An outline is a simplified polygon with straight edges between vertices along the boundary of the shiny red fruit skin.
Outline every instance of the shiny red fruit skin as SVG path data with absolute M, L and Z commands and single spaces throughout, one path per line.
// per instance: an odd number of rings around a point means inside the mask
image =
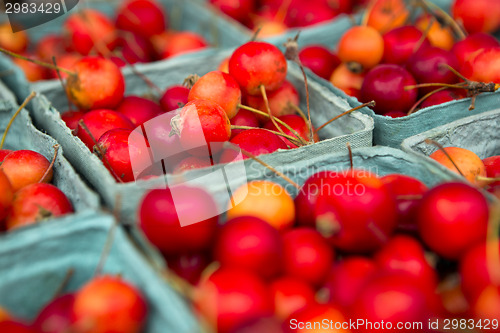
M 492 48 L 484 49 L 471 57 L 465 62 L 460 73 L 469 79 L 475 81 L 489 83 L 489 82 L 500 83 L 500 47 L 496 47 Z
M 240 109 L 236 115 L 230 120 L 231 124 L 231 125 L 242 126 L 255 127 L 259 127 L 259 121 L 258 119 L 253 112 L 244 109 Z M 246 130 L 242 129 L 232 129 L 231 132 L 231 139 L 233 138 L 240 133 Z
M 338 173 L 335 171 L 324 170 L 326 171 L 319 171 L 308 178 L 301 188 L 294 200 L 296 211 L 296 219 L 298 224 L 301 225 L 315 227 L 315 219 L 314 210 L 318 197 L 321 192 L 321 187 L 326 183 L 326 179 L 335 177 Z
M 302 65 L 310 69 L 314 73 L 319 76 L 327 80 L 329 80 L 334 70 L 341 62 L 339 58 L 329 50 L 325 47 L 321 45 L 311 45 L 303 48 L 299 53 L 299 58 L 301 61 Z
M 442 83 L 451 84 L 458 82 L 459 78 L 454 73 L 443 65 L 447 65 L 458 71 L 459 65 L 458 60 L 452 52 L 436 47 L 427 47 L 420 49 L 409 58 L 407 64 L 407 68 L 418 83 Z M 423 94 L 427 93 L 435 89 L 435 87 L 431 87 L 429 88 L 419 88 L 420 93 Z
M 124 78 L 119 68 L 110 60 L 99 57 L 84 57 L 73 65 L 70 70 L 76 74 L 68 76 L 66 86 L 66 90 L 69 100 L 79 108 L 84 110 L 106 108 L 114 108 L 119 104 L 123 97 L 125 89 L 125 83 Z
M 0 331 L 4 333 L 39 333 L 38 331 L 25 324 L 12 320 L 7 320 L 5 321 L 1 321 L 0 324 Z
M 72 325 L 71 310 L 74 303 L 75 295 L 73 294 L 66 294 L 57 297 L 44 307 L 34 320 L 33 327 L 41 332 L 48 333 L 61 333 L 70 329 L 71 325 Z
M 225 14 L 238 21 L 244 23 L 247 18 L 248 18 L 248 14 L 254 11 L 256 4 L 256 0 L 210 0 L 209 2 L 218 9 Z
M 61 113 L 61 118 L 65 123 L 67 127 L 74 131 L 77 129 L 79 120 L 82 118 L 85 113 L 84 111 L 78 111 L 80 110 L 72 111 L 74 110 L 70 110 L 63 113 Z
M 454 18 L 461 21 L 467 32 L 472 33 L 481 32 L 492 33 L 500 27 L 500 5 L 497 1 L 481 0 L 454 0 L 451 7 L 451 12 Z
M 224 110 L 217 103 L 207 100 L 198 99 L 187 103 L 181 110 L 179 115 L 180 123 L 180 143 L 184 148 L 194 155 L 198 156 L 200 155 L 205 156 L 207 152 L 205 149 L 191 149 L 201 147 L 205 148 L 208 144 L 211 153 L 217 152 L 221 147 L 219 143 L 224 142 L 229 140 L 231 133 L 230 122 L 228 117 Z
M 432 266 L 427 261 L 425 255 L 425 250 L 419 241 L 412 237 L 404 235 L 396 235 L 381 249 L 374 255 L 374 259 L 377 265 L 382 269 L 389 272 L 400 273 L 405 273 L 419 280 L 420 284 L 429 290 L 433 290 L 437 288 L 438 278 L 436 272 Z
M 183 86 L 178 85 L 176 86 L 172 86 L 166 89 L 159 102 L 164 111 L 170 111 L 175 110 L 184 106 L 188 101 L 189 89 Z
M 155 1 L 145 0 L 133 0 L 122 3 L 124 4 L 118 9 L 116 24 L 118 29 L 129 31 L 133 32 L 145 38 L 149 38 L 154 35 L 162 33 L 166 29 L 167 23 L 167 17 L 166 17 L 163 9 L 159 3 Z
M 408 111 L 416 101 L 417 97 L 417 93 L 415 89 L 409 90 L 405 90 L 405 86 L 415 85 L 416 81 L 410 73 L 401 66 L 389 64 L 383 64 L 375 67 L 368 72 L 363 82 L 361 89 L 361 101 L 368 102 L 373 100 L 377 103 L 373 108 L 376 113 L 382 114 L 390 110 Z
M 497 156 L 493 156 L 483 159 L 483 162 L 485 166 L 487 174 L 487 177 L 494 178 L 499 178 L 500 176 L 500 155 L 495 155 Z M 500 186 L 500 181 L 495 181 L 497 182 L 490 183 L 489 186 L 491 187 Z
M 371 259 L 359 256 L 349 256 L 335 263 L 334 264 L 323 287 L 328 293 L 328 302 L 330 303 L 337 304 L 344 308 L 350 307 L 365 285 L 371 280 L 378 270 L 378 268 L 374 261 Z
M 396 202 L 383 183 L 377 176 L 365 170 L 352 169 L 343 172 L 334 178 L 325 180 L 322 193 L 318 198 L 315 207 L 316 227 L 329 241 L 336 248 L 351 253 L 368 253 L 378 249 L 387 242 L 397 226 L 397 217 Z
M 3 161 L 7 155 L 9 155 L 12 151 L 13 150 L 5 149 L 0 149 L 0 162 L 4 162 Z
M 192 52 L 206 48 L 209 44 L 202 36 L 196 33 L 189 31 L 181 31 L 174 33 L 168 37 L 166 45 L 160 54 L 160 59 L 165 59 L 171 57 L 180 55 L 184 53 Z
M 416 217 L 418 210 L 418 205 L 420 201 L 418 197 L 424 194 L 428 189 L 426 185 L 416 178 L 401 174 L 390 174 L 380 178 L 396 201 L 398 214 L 398 228 L 405 231 L 412 232 L 416 232 L 418 228 L 417 225 Z M 408 197 L 415 197 L 413 198 L 403 198 Z
M 270 279 L 280 273 L 282 268 L 283 253 L 282 240 L 278 231 L 266 222 L 258 218 L 257 217 L 239 217 L 229 220 L 221 227 L 215 244 L 214 253 L 214 259 L 220 263 L 222 267 L 226 267 L 250 270 L 265 279 Z
M 185 280 L 194 286 L 198 284 L 201 278 L 202 274 L 210 263 L 212 262 L 209 257 L 210 257 L 207 253 L 202 252 L 198 253 L 188 253 L 177 255 L 168 256 L 165 258 L 168 265 L 168 269 L 172 271 L 176 274 L 181 278 Z
M 93 9 L 84 9 L 79 13 L 70 15 L 64 24 L 64 29 L 63 29 L 66 46 L 86 57 L 93 49 L 98 52 L 103 48 L 112 51 L 117 44 L 117 32 L 111 21 L 102 13 Z M 96 42 L 101 43 L 101 45 L 96 45 Z
M 251 153 L 257 156 L 263 154 L 271 153 L 279 149 L 288 149 L 288 147 L 280 137 L 275 134 L 263 129 L 253 129 L 249 130 L 245 130 L 231 139 L 230 142 L 238 146 L 242 149 Z M 236 157 L 236 153 L 231 149 L 227 149 L 221 153 L 220 163 L 226 163 L 234 161 Z M 244 154 L 243 159 L 248 159 Z
M 468 59 L 480 50 L 485 48 L 500 47 L 500 42 L 496 38 L 491 35 L 485 33 L 479 32 L 480 33 L 475 33 L 468 36 L 464 39 L 455 43 L 451 50 L 456 57 L 459 62 L 459 69 L 463 66 Z
M 110 332 L 133 333 L 137 333 L 142 332 L 145 325 L 148 312 L 147 303 L 140 291 L 120 277 L 105 275 L 94 277 L 94 278 L 88 282 L 76 293 L 72 309 L 72 319 L 75 323 L 76 331 L 84 333 L 106 333 Z M 93 324 L 89 328 L 89 322 Z
M 98 155 L 103 162 L 104 166 L 109 170 L 116 180 L 120 180 L 124 182 L 130 182 L 135 180 L 134 174 L 132 169 L 131 158 L 138 159 L 142 158 L 149 159 L 148 152 L 142 152 L 139 150 L 129 146 L 129 138 L 132 131 L 131 129 L 113 129 L 104 133 L 100 138 L 94 148 L 94 152 Z M 131 147 L 133 155 L 129 154 L 131 153 Z
M 285 80 L 279 88 L 267 94 L 269 106 L 272 116 L 279 117 L 285 115 L 295 114 L 296 110 L 292 105 L 299 106 L 300 98 L 296 88 L 289 81 Z M 265 102 L 262 96 L 256 95 L 257 96 L 247 95 L 245 97 L 247 105 L 263 112 L 268 113 Z M 261 122 L 266 122 L 269 118 L 258 114 L 257 117 Z
M 134 126 L 138 126 L 151 119 L 163 113 L 162 108 L 156 103 L 148 99 L 137 96 L 128 96 L 124 97 L 120 104 L 114 110 L 124 115 L 132 122 Z
M 325 280 L 329 272 L 334 259 L 335 253 L 323 237 L 316 230 L 308 228 L 302 227 L 288 231 L 283 235 L 284 253 L 284 270 L 287 275 L 292 276 L 314 286 L 320 286 Z
M 139 210 L 139 222 L 140 227 L 150 242 L 166 255 L 199 252 L 207 249 L 212 245 L 217 229 L 217 225 L 218 215 L 216 210 L 215 203 L 210 195 L 201 189 L 186 186 L 182 186 L 178 190 L 183 193 L 182 205 L 175 205 L 173 199 L 170 189 L 157 189 L 149 191 L 142 200 Z M 212 213 L 212 217 L 200 222 L 186 226 L 180 226 L 179 216 L 184 214 L 191 215 L 195 213 L 191 210 Z
M 315 291 L 312 286 L 305 282 L 292 277 L 284 276 L 273 281 L 270 285 L 270 292 L 274 302 L 276 316 L 280 319 L 283 320 L 295 313 L 301 310 L 310 304 L 315 302 Z
M 48 183 L 52 180 L 53 174 L 53 169 L 50 170 L 44 178 L 45 174 L 50 166 L 50 162 L 46 157 L 39 153 L 31 150 L 16 150 L 7 155 L 0 166 L 0 170 L 2 170 L 8 178 L 14 192 L 16 192 L 20 189 L 26 186 L 40 182 L 44 176 L 43 180 L 44 183 Z
M 71 203 L 63 192 L 53 185 L 44 183 L 36 183 L 25 187 L 15 193 L 14 200 L 11 207 L 11 210 L 6 220 L 7 228 L 10 229 L 33 223 L 39 222 L 44 219 L 61 216 L 70 213 L 74 211 Z
M 453 182 L 449 182 L 437 186 L 427 192 L 422 199 L 417 216 L 420 236 L 424 242 L 431 250 L 444 257 L 450 259 L 458 259 L 469 249 L 479 243 L 486 240 L 487 228 L 489 215 L 488 204 L 485 198 L 479 190 L 465 183 Z
M 261 94 L 260 86 L 263 85 L 267 91 L 272 91 L 278 89 L 282 84 L 286 77 L 287 69 L 287 62 L 282 52 L 275 46 L 271 44 L 263 42 L 257 42 L 255 41 L 244 44 L 235 50 L 231 56 L 229 62 L 229 73 L 239 84 L 243 91 L 251 95 L 257 95 Z
M 474 300 L 489 284 L 495 284 L 495 278 L 500 272 L 500 268 L 497 261 L 493 261 L 489 256 L 500 255 L 500 245 L 493 241 L 489 242 L 485 241 L 469 249 L 464 255 L 460 261 L 459 271 L 461 279 L 461 287 L 466 297 L 469 301 Z
M 228 269 L 221 268 L 212 274 L 198 285 L 195 295 L 194 305 L 217 332 L 223 333 L 227 333 L 252 320 L 273 314 L 273 303 L 267 285 L 256 275 L 250 272 L 244 270 Z
M 467 97 L 459 91 L 452 89 L 446 89 L 435 93 L 426 99 L 420 104 L 420 108 L 424 108 L 442 104 L 448 102 L 456 100 Z
M 125 116 L 115 111 L 106 109 L 99 109 L 87 112 L 81 119 L 84 123 L 95 140 L 98 141 L 103 134 L 112 129 L 124 128 L 125 129 L 133 129 L 134 127 L 133 123 Z M 88 148 L 92 151 L 95 144 L 95 142 L 80 123 L 78 125 L 76 134 Z
M 384 51 L 383 62 L 386 63 L 395 64 L 404 66 L 412 54 L 422 48 L 430 46 L 430 43 L 426 37 L 418 49 L 416 48 L 421 39 L 423 34 L 419 29 L 414 26 L 402 26 L 389 31 L 383 35 L 384 43 Z

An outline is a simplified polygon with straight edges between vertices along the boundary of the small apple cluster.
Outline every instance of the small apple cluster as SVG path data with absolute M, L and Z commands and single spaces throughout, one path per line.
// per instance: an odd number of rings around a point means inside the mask
M 81 110 L 65 112 L 60 116 L 89 149 L 95 152 L 118 181 L 127 182 L 135 180 L 131 160 L 148 162 L 150 156 L 143 146 L 130 139 L 134 129 L 146 123 L 148 128 L 147 139 L 143 133 L 142 141 L 161 143 L 161 148 L 165 151 L 186 152 L 183 156 L 177 154 L 175 164 L 171 159 L 164 172 L 179 172 L 194 168 L 210 166 L 215 162 L 225 163 L 233 161 L 239 156 L 233 147 L 226 148 L 222 145 L 228 142 L 238 146 L 246 153 L 244 159 L 252 155 L 271 153 L 279 149 L 295 148 L 317 141 L 318 137 L 304 113 L 299 107 L 299 95 L 295 87 L 287 80 L 287 61 L 283 53 L 274 45 L 263 42 L 248 42 L 235 50 L 231 57 L 221 63 L 219 70 L 210 72 L 199 78 L 191 77 L 192 85 L 190 89 L 182 86 L 173 86 L 165 90 L 157 103 L 149 99 L 137 96 L 124 96 L 125 81 L 117 66 L 109 60 L 97 57 L 84 57 L 71 68 L 75 74 L 69 74 L 66 87 L 69 99 Z
M 140 291 L 120 277 L 108 275 L 102 275 L 92 279 L 75 292 L 56 296 L 45 306 L 40 311 L 32 323 L 28 324 L 21 320 L 16 318 L 0 307 L 0 331 L 7 333 L 59 333 L 63 332 L 96 333 L 114 332 L 119 333 L 136 333 L 143 332 L 147 318 L 147 303 Z
M 220 11 L 251 29 L 255 31 L 259 28 L 259 36 L 266 37 L 281 34 L 290 28 L 298 28 L 305 27 L 332 20 L 342 14 L 352 14 L 357 8 L 367 4 L 367 0 L 323 0 L 319 1 L 291 0 L 282 1 L 280 0 L 239 0 L 235 1 L 231 0 L 210 0 L 209 2 Z
M 466 97 L 474 97 L 483 92 L 491 92 L 496 90 L 497 86 L 487 86 L 489 82 L 499 83 L 498 71 L 492 70 L 497 67 L 500 51 L 500 42 L 490 34 L 499 28 L 500 6 L 498 2 L 479 1 L 470 0 L 454 1 L 452 5 L 452 13 L 455 19 L 461 22 L 471 34 L 467 36 L 457 22 L 442 10 L 427 2 L 419 2 L 423 12 L 412 25 L 407 24 L 412 8 L 407 8 L 403 0 L 376 0 L 365 15 L 363 25 L 353 27 L 344 33 L 337 46 L 337 54 L 333 53 L 324 46 L 316 45 L 306 47 L 300 52 L 302 62 L 319 76 L 331 81 L 333 85 L 363 102 L 374 100 L 376 104 L 373 109 L 376 113 L 396 118 L 410 114 L 419 109 Z
M 160 3 L 154 0 L 130 0 L 124 2 L 117 8 L 115 22 L 99 11 L 94 9 L 79 9 L 76 13 L 69 15 L 62 27 L 63 34 L 50 34 L 38 41 L 33 47 L 29 49 L 29 37 L 25 31 L 12 33 L 9 23 L 5 23 L 0 26 L 1 35 L 0 46 L 16 53 L 24 53 L 29 57 L 52 63 L 55 56 L 57 64 L 63 68 L 69 68 L 84 56 L 91 55 L 99 55 L 110 59 L 121 68 L 129 64 L 150 62 L 167 58 L 186 52 L 203 49 L 208 45 L 207 41 L 199 34 L 193 32 L 168 30 L 168 18 L 165 10 Z M 34 81 L 59 78 L 56 70 L 49 70 L 34 63 L 25 62 L 19 59 L 14 59 L 15 64 L 23 69 L 29 81 Z
M 185 293 L 204 322 L 217 332 L 308 332 L 307 327 L 297 328 L 292 323 L 334 322 L 339 323 L 362 320 L 373 323 L 385 322 L 392 332 L 399 322 L 427 324 L 431 320 L 443 323 L 446 318 L 473 319 L 475 325 L 492 325 L 499 317 L 500 288 L 495 277 L 500 273 L 499 265 L 490 261 L 487 252 L 498 257 L 500 250 L 497 240 L 487 238 L 488 223 L 490 216 L 489 203 L 479 189 L 462 182 L 444 182 L 430 189 L 418 179 L 401 174 L 390 174 L 382 177 L 358 168 L 341 171 L 321 171 L 311 176 L 299 189 L 299 194 L 293 199 L 282 185 L 266 180 L 252 181 L 233 192 L 225 218 L 218 215 L 215 200 L 202 189 L 183 185 L 150 191 L 143 197 L 138 214 L 139 226 L 149 241 L 163 253 L 170 269 L 191 285 Z M 213 216 L 195 224 L 181 226 L 180 217 Z M 374 332 L 368 327 L 358 327 L 357 332 Z M 475 330 L 482 331 L 482 327 L 474 326 Z M 424 327 L 415 331 L 429 331 Z
M 18 150 L 0 149 L 0 231 L 11 230 L 16 228 L 73 212 L 73 208 L 71 203 L 64 193 L 55 186 L 50 183 L 53 177 L 53 173 L 52 166 L 45 156 L 37 152 L 30 150 Z

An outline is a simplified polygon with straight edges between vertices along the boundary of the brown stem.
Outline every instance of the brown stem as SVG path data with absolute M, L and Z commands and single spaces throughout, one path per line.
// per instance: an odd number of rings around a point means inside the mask
M 433 3 L 426 0 L 420 0 L 426 7 L 430 9 L 432 14 L 443 20 L 447 24 L 452 27 L 452 28 L 460 39 L 462 40 L 466 38 L 466 34 L 453 18 L 445 11 L 438 6 Z
M 36 92 L 32 91 L 29 96 L 25 99 L 11 118 L 5 130 L 1 140 L 0 143 L 0 149 L 4 149 L 3 148 L 7 134 L 13 122 L 18 115 L 25 106 L 36 96 Z
M 279 132 L 285 134 L 284 132 L 278 124 L 275 118 L 272 114 L 267 96 L 266 90 L 264 85 L 260 85 L 260 91 L 262 95 L 267 112 L 272 122 Z
M 464 81 L 464 83 L 453 84 L 437 83 L 425 83 L 405 86 L 404 90 L 409 90 L 421 88 L 430 87 L 443 87 L 455 89 L 468 89 Z
M 88 128 L 82 118 L 79 122 L 79 123 L 92 140 L 94 144 L 94 150 L 95 148 L 98 152 L 101 159 L 108 167 L 110 171 L 117 180 L 121 183 L 123 183 L 123 180 L 119 177 L 118 176 L 105 156 L 105 155 L 101 148 L 97 143 L 96 139 L 95 138 Z
M 73 76 L 77 76 L 76 72 L 73 72 L 64 68 L 59 67 L 55 66 L 52 64 L 41 61 L 36 59 L 32 59 L 15 53 L 0 47 L 0 52 L 4 53 L 13 57 L 34 63 L 43 67 L 55 70 L 59 69 L 67 74 Z
M 58 77 L 60 83 L 63 89 L 63 91 L 67 91 L 65 82 L 64 81 L 60 73 L 60 72 L 59 68 L 57 68 L 56 69 L 56 73 Z M 71 112 L 72 109 L 72 105 L 74 105 L 71 103 L 69 98 L 67 94 L 64 95 L 66 95 L 66 99 L 68 103 L 68 108 Z M 57 67 L 56 59 L 56 58 L 54 55 L 52 58 L 53 64 Z
M 418 42 L 416 43 L 414 47 L 413 52 L 414 53 L 419 50 L 426 38 L 427 38 L 431 28 L 434 23 L 436 19 L 433 17 L 429 19 L 429 22 L 426 28 Z
M 449 70 L 453 73 L 458 77 L 464 81 L 467 82 L 471 81 L 468 79 L 452 67 L 445 63 L 440 63 L 439 66 L 442 67 L 443 67 Z
M 300 190 L 301 187 L 295 182 L 281 172 L 276 169 L 265 162 L 253 154 L 231 143 L 226 141 L 223 145 L 224 148 L 228 148 L 232 149 L 236 151 L 241 151 L 243 155 L 247 157 L 252 159 L 262 165 L 276 174 L 292 185 L 299 190 Z
M 476 176 L 476 180 L 478 180 L 482 182 L 485 182 L 487 186 L 488 185 L 492 183 L 500 181 L 500 177 L 490 177 Z
M 308 143 L 301 137 L 299 133 L 287 124 L 287 123 L 276 117 L 272 116 L 278 123 L 288 129 L 296 138 L 296 139 L 300 141 L 302 145 L 307 145 Z M 245 105 L 240 104 L 239 103 L 238 108 L 244 109 L 259 115 L 269 118 L 272 118 L 267 113 Z
M 448 87 L 443 87 L 436 89 L 428 93 L 419 99 L 412 107 L 408 112 L 407 115 L 414 113 L 417 108 L 421 103 L 434 94 L 441 91 L 448 89 Z
M 351 109 L 346 111 L 341 114 L 334 117 L 316 129 L 316 133 L 317 133 L 326 126 L 330 124 L 332 122 L 348 114 L 358 110 L 364 107 L 374 107 L 375 105 L 375 101 L 371 101 L 367 103 L 365 103 L 363 104 Z
M 54 150 L 54 152 L 52 160 L 49 166 L 40 180 L 39 183 L 41 183 L 45 182 L 47 176 L 51 170 L 52 170 L 58 154 L 59 146 L 60 148 L 59 144 L 57 144 L 53 146 Z
M 125 59 L 122 54 L 122 58 L 127 64 L 131 69 L 133 73 L 146 83 L 150 89 L 155 90 L 160 97 L 163 93 L 161 89 L 145 75 L 139 71 L 137 69 L 134 64 L 132 64 Z
M 426 144 L 432 144 L 439 148 L 451 162 L 457 170 L 461 176 L 465 178 L 464 174 L 462 172 L 454 161 L 443 146 L 438 142 L 428 138 L 424 140 Z
M 98 264 L 95 271 L 94 276 L 98 276 L 102 274 L 103 269 L 107 259 L 111 251 L 114 240 L 114 235 L 117 228 L 120 223 L 121 198 L 121 194 L 117 194 L 115 200 L 115 208 L 113 212 L 114 220 L 113 224 L 109 230 L 106 239 Z
M 74 269 L 73 268 L 69 268 L 67 271 L 60 284 L 54 293 L 52 300 L 53 300 L 61 295 L 67 286 L 72 277 L 74 273 Z
M 303 66 L 300 61 L 296 61 L 298 64 L 300 68 L 304 78 L 304 82 L 306 94 L 306 103 L 308 120 L 309 134 L 309 141 L 313 142 L 314 134 L 314 130 L 312 124 L 310 108 L 310 97 L 308 85 L 308 81 L 307 76 L 303 67 Z
M 350 142 L 347 142 L 346 145 L 349 153 L 350 165 L 350 169 L 354 169 L 353 156 L 352 148 Z

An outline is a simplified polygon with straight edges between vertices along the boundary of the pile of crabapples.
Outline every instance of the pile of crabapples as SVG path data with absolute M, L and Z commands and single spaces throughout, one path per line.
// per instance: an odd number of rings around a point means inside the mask
M 23 320 L 16 318 L 5 309 L 0 308 L 0 331 L 8 333 L 47 333 L 68 332 L 91 333 L 106 333 L 110 332 L 123 333 L 136 333 L 143 332 L 148 314 L 147 303 L 140 291 L 122 278 L 109 275 L 101 275 L 93 278 L 84 285 L 77 291 L 56 296 L 46 305 L 42 309 L 31 323 L 27 323 Z
M 361 324 L 356 328 L 334 326 L 348 321 L 377 323 L 380 331 L 437 332 L 438 326 L 429 327 L 429 322 L 438 322 L 441 330 L 447 324 L 455 332 L 464 327 L 478 332 L 499 331 L 500 265 L 497 258 L 500 253 L 498 238 L 487 237 L 490 216 L 489 203 L 479 189 L 464 182 L 444 182 L 430 189 L 418 179 L 400 174 L 390 174 L 382 177 L 359 168 L 349 170 L 319 171 L 308 178 L 299 188 L 298 195 L 293 199 L 284 186 L 265 180 L 251 181 L 232 193 L 232 197 L 225 216 L 218 216 L 215 200 L 202 189 L 183 185 L 150 191 L 143 197 L 138 214 L 139 225 L 147 239 L 163 253 L 170 269 L 192 286 L 185 295 L 192 301 L 193 308 L 215 332 L 337 332 L 373 332 L 374 328 Z M 198 223 L 182 226 L 180 220 L 198 214 Z M 399 323 L 421 323 L 421 327 L 401 328 Z
M 475 97 L 478 93 L 495 91 L 498 86 L 485 84 L 492 82 L 500 83 L 497 70 L 500 57 L 500 42 L 490 34 L 500 27 L 500 5 L 496 2 L 469 0 L 457 0 L 452 3 L 452 12 L 456 21 L 447 14 L 428 1 L 414 2 L 423 8 L 422 13 L 413 24 L 407 24 L 411 8 L 407 8 L 404 0 L 377 0 L 369 7 L 362 24 L 346 31 L 338 43 L 336 53 L 321 45 L 309 46 L 301 50 L 301 61 L 319 76 L 331 81 L 333 85 L 364 102 L 375 100 L 374 111 L 379 114 L 394 117 L 403 117 L 419 109 L 466 97 Z M 457 21 L 464 25 L 470 35 L 466 35 Z
M 157 102 L 140 96 L 123 96 L 124 80 L 118 68 L 109 60 L 97 57 L 85 57 L 69 69 L 75 72 L 67 78 L 68 98 L 80 108 L 62 113 L 61 117 L 90 150 L 95 152 L 118 181 L 127 182 L 135 180 L 131 160 L 147 165 L 150 155 L 143 143 L 147 141 L 149 146 L 155 146 L 165 152 L 179 152 L 167 162 L 165 172 L 172 173 L 233 161 L 240 156 L 233 147 L 225 147 L 224 144 L 232 143 L 246 153 L 253 155 L 271 153 L 279 149 L 290 149 L 309 144 L 318 140 L 317 132 L 310 126 L 306 116 L 299 107 L 299 94 L 293 84 L 286 80 L 287 62 L 283 53 L 275 46 L 269 43 L 252 41 L 245 44 L 236 49 L 230 57 L 221 64 L 219 69 L 208 73 L 199 78 L 191 77 L 192 87 L 172 86 L 163 91 Z M 151 171 L 138 177 L 158 176 L 163 170 Z M 142 127 L 148 131 L 146 135 L 135 130 Z M 249 158 L 247 154 L 241 158 Z
M 46 157 L 39 153 L 31 150 L 18 150 L 0 149 L 0 231 L 9 231 L 22 226 L 43 221 L 50 218 L 64 215 L 73 212 L 73 208 L 71 203 L 64 193 L 55 186 L 50 183 L 53 176 L 53 172 L 51 163 Z
M 291 0 L 282 1 L 272 0 L 264 0 L 260 1 L 252 0 L 209 0 L 211 4 L 223 13 L 251 29 L 255 31 L 259 29 L 259 36 L 263 37 L 281 34 L 290 28 L 299 28 L 314 25 L 323 22 L 332 20 L 342 14 L 351 14 L 368 1 L 360 0 L 323 0 L 319 1 Z
M 52 63 L 54 56 L 58 65 L 66 69 L 86 55 L 99 55 L 110 59 L 120 67 L 130 64 L 156 61 L 184 53 L 205 48 L 209 43 L 199 34 L 188 31 L 175 31 L 168 28 L 168 16 L 161 3 L 155 0 L 124 0 L 117 9 L 114 21 L 96 9 L 77 9 L 75 13 L 69 15 L 63 25 L 61 34 L 50 34 L 42 38 L 34 45 L 30 45 L 28 35 L 24 30 L 13 34 L 8 22 L 0 25 L 0 46 L 15 53 L 22 53 L 29 57 Z M 56 71 L 47 69 L 36 64 L 14 59 L 15 63 L 23 69 L 29 82 L 47 79 L 58 79 Z

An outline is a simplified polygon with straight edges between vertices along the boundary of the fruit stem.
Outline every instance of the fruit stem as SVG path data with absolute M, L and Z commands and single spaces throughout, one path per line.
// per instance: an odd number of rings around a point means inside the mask
M 451 16 L 438 6 L 433 3 L 426 0 L 419 0 L 429 11 L 431 13 L 437 17 L 443 19 L 443 21 L 447 23 L 455 32 L 461 41 L 462 40 L 466 38 L 466 34 L 464 31 Z
M 449 65 L 445 63 L 440 63 L 439 66 L 447 69 L 453 73 L 458 77 L 464 81 L 469 82 L 471 81 L 468 79 L 452 67 Z
M 284 137 L 291 141 L 298 146 L 302 146 L 303 144 L 296 139 L 295 137 L 272 130 L 263 128 L 263 129 L 272 133 L 276 135 Z M 235 129 L 248 130 L 252 129 L 256 129 L 259 127 L 245 126 L 231 125 L 231 130 Z
M 36 59 L 32 59 L 12 52 L 1 47 L 0 48 L 0 52 L 4 53 L 13 57 L 34 63 L 43 67 L 55 70 L 59 69 L 67 74 L 73 76 L 77 76 L 76 72 L 73 72 L 64 68 L 59 67 L 52 64 L 41 61 Z
M 454 84 L 436 83 L 425 83 L 405 86 L 404 88 L 406 91 L 414 89 L 429 87 L 443 87 L 455 89 L 468 89 L 465 84 L 465 82 L 461 82 L 463 83 Z
M 58 154 L 59 146 L 60 148 L 59 144 L 53 145 L 54 151 L 53 157 L 49 166 L 42 177 L 41 178 L 38 183 L 40 183 L 44 182 L 47 176 L 52 169 L 55 163 Z
M 500 181 L 500 177 L 490 177 L 476 176 L 476 180 L 478 180 L 486 183 L 486 185 L 488 185 L 492 183 Z
M 233 144 L 227 141 L 223 143 L 223 147 L 226 148 L 232 149 L 236 151 L 241 151 L 243 155 L 257 162 L 273 172 L 279 176 L 299 190 L 302 188 L 295 182 L 287 176 L 273 167 L 268 164 L 253 154 L 240 147 Z
M 312 124 L 310 108 L 310 96 L 308 84 L 308 79 L 303 66 L 300 59 L 299 55 L 298 46 L 298 39 L 300 34 L 300 30 L 294 38 L 289 38 L 284 45 L 286 49 L 284 54 L 286 59 L 295 62 L 299 67 L 303 76 L 304 80 L 305 89 L 306 95 L 306 100 L 307 114 L 308 116 L 307 121 L 309 132 L 309 142 L 314 142 L 314 130 Z
M 423 141 L 427 144 L 432 144 L 439 148 L 451 162 L 457 170 L 461 176 L 465 178 L 464 174 L 462 172 L 458 167 L 454 161 L 443 146 L 438 142 L 429 138 L 428 138 Z
M 65 289 L 68 284 L 74 273 L 74 269 L 73 268 L 69 268 L 67 271 L 60 284 L 54 293 L 53 297 L 52 295 L 52 300 L 53 300 L 61 295 Z
M 0 143 L 0 149 L 4 149 L 3 148 L 7 134 L 13 122 L 18 115 L 25 106 L 36 96 L 36 92 L 32 91 L 29 96 L 25 99 L 11 118 L 5 130 L 1 140 Z
M 160 88 L 145 75 L 139 71 L 137 69 L 134 64 L 131 63 L 126 60 L 122 54 L 122 58 L 127 64 L 131 69 L 133 73 L 146 83 L 150 89 L 155 90 L 159 96 L 161 96 L 163 92 Z
M 434 94 L 441 91 L 448 89 L 448 87 L 442 87 L 437 89 L 436 89 L 428 93 L 419 99 L 412 107 L 408 112 L 407 115 L 409 115 L 415 112 L 417 108 L 421 103 Z
M 264 102 L 267 112 L 272 122 L 279 132 L 285 134 L 283 130 L 281 128 L 276 121 L 275 117 L 273 116 L 270 108 L 269 103 L 267 96 L 266 90 L 264 85 L 260 85 L 260 89 Z
M 350 142 L 347 142 L 346 145 L 349 153 L 350 167 L 351 170 L 354 169 L 353 156 L 352 148 Z
M 64 91 L 67 91 L 66 86 L 60 72 L 59 68 L 56 68 L 56 73 L 58 77 L 60 83 Z M 72 104 L 67 94 L 64 95 L 66 95 L 66 99 L 68 103 L 68 108 L 71 112 L 72 108 Z M 56 57 L 54 55 L 52 58 L 53 64 L 57 67 Z
M 113 213 L 114 218 L 113 220 L 114 222 L 108 232 L 102 252 L 97 266 L 95 271 L 94 276 L 98 276 L 101 275 L 106 261 L 111 251 L 114 240 L 114 234 L 120 223 L 121 198 L 121 194 L 117 194 L 115 200 L 115 207 Z
M 303 145 L 307 145 L 308 143 L 301 137 L 299 133 L 287 124 L 287 123 L 276 117 L 272 116 L 276 121 L 277 122 L 282 125 L 286 128 L 291 131 L 291 132 L 302 144 Z M 239 104 L 238 107 L 239 108 L 247 110 L 265 117 L 270 118 L 269 114 L 251 107 L 245 105 Z
M 183 86 L 187 87 L 187 88 L 191 89 L 194 85 L 200 78 L 200 76 L 196 74 L 190 74 L 185 78 L 183 82 Z
M 372 101 L 362 104 L 356 107 L 346 111 L 334 117 L 316 129 L 316 133 L 317 133 L 326 126 L 330 124 L 332 122 L 348 114 L 353 112 L 365 107 L 374 107 L 376 103 L 372 99 Z
M 115 178 L 121 183 L 123 183 L 123 180 L 119 177 L 118 176 L 111 166 L 100 146 L 98 145 L 96 140 L 94 136 L 92 134 L 83 120 L 82 118 L 79 122 L 80 125 L 90 137 L 92 140 L 94 144 L 94 150 L 95 148 L 98 152 L 100 159 L 104 161 Z

